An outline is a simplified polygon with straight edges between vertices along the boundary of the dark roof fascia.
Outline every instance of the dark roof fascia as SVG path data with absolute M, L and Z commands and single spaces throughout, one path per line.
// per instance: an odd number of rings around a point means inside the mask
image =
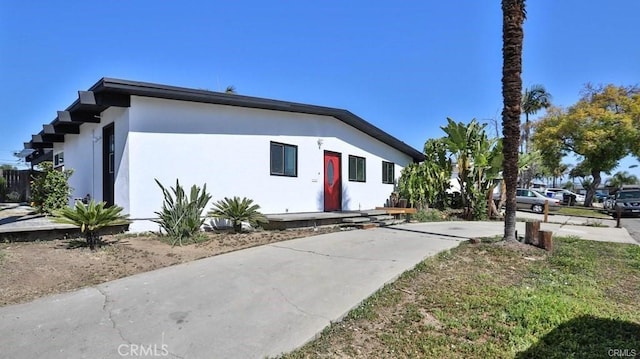
M 347 110 L 275 100 L 203 90 L 161 85 L 150 83 L 130 81 L 110 78 L 104 78 L 89 89 L 97 93 L 111 92 L 148 97 L 224 105 L 299 113 L 328 116 L 334 117 L 351 126 L 404 153 L 412 157 L 415 162 L 425 161 L 424 154 Z
M 412 157 L 415 162 L 421 162 L 425 160 L 424 154 L 347 110 L 283 101 L 232 94 L 172 86 L 110 78 L 102 78 L 88 90 L 96 94 L 115 95 L 128 95 L 194 102 L 215 104 L 298 113 L 327 116 L 331 116 Z M 71 113 L 78 113 L 87 112 L 87 105 L 82 104 L 79 97 L 64 111 Z M 103 106 L 90 106 L 89 114 L 104 110 Z M 57 117 L 50 123 L 54 125 L 63 124 Z

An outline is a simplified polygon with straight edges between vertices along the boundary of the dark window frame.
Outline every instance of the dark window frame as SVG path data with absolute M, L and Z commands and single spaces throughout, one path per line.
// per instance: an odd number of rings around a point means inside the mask
M 275 176 L 294 177 L 298 177 L 298 146 L 290 144 L 272 141 L 270 141 L 270 175 Z M 273 172 L 273 146 L 280 146 L 282 149 L 282 172 Z M 294 174 L 286 173 L 286 148 L 293 148 L 295 157 L 294 162 Z
M 387 184 L 395 184 L 395 163 L 386 161 L 382 161 L 382 183 Z M 389 166 L 391 169 L 391 177 L 389 180 L 388 176 L 389 176 L 388 170 Z
M 365 183 L 366 181 L 366 158 L 364 157 L 357 156 L 353 155 L 349 155 L 348 158 L 348 180 L 352 182 L 358 182 Z M 362 161 L 363 164 L 363 168 L 362 179 L 358 179 L 358 161 Z M 355 178 L 352 178 L 352 172 L 351 174 L 352 165 L 351 160 L 354 159 L 355 161 Z

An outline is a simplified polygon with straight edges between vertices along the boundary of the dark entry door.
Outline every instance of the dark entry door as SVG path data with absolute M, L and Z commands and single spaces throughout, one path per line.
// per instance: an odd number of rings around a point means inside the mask
M 104 127 L 102 136 L 103 142 L 103 201 L 106 202 L 107 206 L 114 206 L 114 190 L 115 156 L 115 149 L 114 126 L 115 125 L 111 124 Z
M 339 211 L 342 209 L 341 204 L 342 199 L 341 178 L 341 154 L 339 153 L 324 151 L 324 211 Z

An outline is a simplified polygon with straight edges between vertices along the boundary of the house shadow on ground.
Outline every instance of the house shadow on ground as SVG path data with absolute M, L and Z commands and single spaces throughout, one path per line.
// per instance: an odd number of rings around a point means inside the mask
M 546 335 L 537 343 L 533 345 L 525 351 L 518 353 L 515 357 L 519 359 L 530 358 L 599 358 L 622 357 L 635 358 L 640 356 L 640 324 L 627 321 L 593 317 L 595 316 L 581 316 L 560 325 Z

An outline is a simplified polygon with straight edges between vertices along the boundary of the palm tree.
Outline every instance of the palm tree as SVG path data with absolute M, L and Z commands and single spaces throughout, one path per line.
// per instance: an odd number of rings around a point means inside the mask
M 637 176 L 630 174 L 626 171 L 622 171 L 614 174 L 611 178 L 607 180 L 607 186 L 615 188 L 620 188 L 624 185 L 628 184 L 632 185 L 635 184 L 639 184 L 640 182 Z
M 522 98 L 522 111 L 525 115 L 525 123 L 523 136 L 524 152 L 527 153 L 530 151 L 530 142 L 529 144 L 531 124 L 530 124 L 529 115 L 533 115 L 543 108 L 550 108 L 552 96 L 547 92 L 543 85 L 533 85 L 524 91 Z
M 503 152 L 504 156 L 503 169 L 503 174 L 506 190 L 506 203 L 504 240 L 516 241 L 516 192 L 518 172 L 518 154 L 520 138 L 520 124 L 522 89 L 522 64 L 523 24 L 526 14 L 524 0 L 502 0 L 503 26 L 503 58 L 502 91 L 504 104 L 502 113 L 503 129 Z

